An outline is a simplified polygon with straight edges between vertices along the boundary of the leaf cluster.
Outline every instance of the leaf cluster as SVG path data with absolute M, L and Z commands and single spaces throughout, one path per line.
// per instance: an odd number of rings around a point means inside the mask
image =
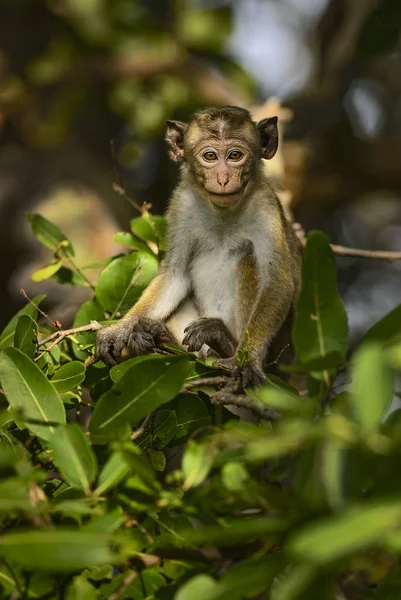
M 383 600 L 401 595 L 401 491 L 398 474 L 401 451 L 400 410 L 388 411 L 397 397 L 396 376 L 401 367 L 401 306 L 372 326 L 356 349 L 349 350 L 346 312 L 337 293 L 335 264 L 328 241 L 320 231 L 309 234 L 303 260 L 303 281 L 292 335 L 298 363 L 284 368 L 294 385 L 271 375 L 264 387 L 246 391 L 252 406 L 269 407 L 280 414 L 278 421 L 242 422 L 227 407 L 215 406 L 216 390 L 226 374 L 211 366 L 213 359 L 205 361 L 171 346 L 160 354 L 124 359 L 113 369 L 94 359 L 94 332 L 83 331 L 48 342 L 49 324 L 37 312 L 43 297 L 34 298 L 15 315 L 0 335 L 0 586 L 2 598 L 89 599 L 126 598 L 164 600 L 230 599 L 315 600 L 367 598 Z M 123 316 L 157 272 L 164 249 L 164 219 L 146 213 L 131 222 L 131 231 L 116 234 L 116 240 L 126 246 L 128 252 L 106 261 L 95 285 L 93 299 L 83 304 L 76 314 L 74 326 L 113 321 Z M 57 227 L 35 214 L 30 219 L 34 235 L 53 252 L 52 268 L 41 269 L 35 279 L 52 278 L 66 285 L 88 285 L 87 266 L 78 267 L 71 244 Z

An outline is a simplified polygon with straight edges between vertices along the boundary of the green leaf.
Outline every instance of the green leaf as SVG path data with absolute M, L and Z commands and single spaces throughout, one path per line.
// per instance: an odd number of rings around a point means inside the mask
M 126 424 L 133 424 L 144 417 L 148 412 L 166 403 L 176 396 L 184 382 L 188 360 L 187 355 L 177 357 L 170 357 L 157 361 L 153 360 L 145 361 L 135 365 L 123 375 L 123 377 L 101 396 L 94 410 L 90 424 L 90 432 L 97 436 L 112 436 Z
M 132 358 L 124 361 L 118 364 L 111 368 L 109 372 L 111 380 L 115 383 L 121 379 L 123 375 L 131 369 L 135 365 L 153 360 L 156 361 L 165 361 L 165 356 L 154 354 L 152 355 L 143 355 Z
M 314 522 L 292 535 L 286 549 L 296 558 L 316 564 L 324 564 L 338 560 L 353 553 L 367 549 L 378 544 L 394 529 L 401 524 L 401 503 L 393 503 L 388 503 L 354 506 L 347 509 L 341 515 Z
M 177 428 L 177 423 L 175 411 L 162 410 L 157 412 L 156 416 L 153 422 L 151 432 L 148 436 L 141 437 L 141 446 L 151 439 L 152 447 L 157 448 L 164 448 L 173 438 Z
M 316 567 L 306 564 L 301 564 L 289 569 L 287 568 L 282 575 L 279 581 L 275 582 L 271 596 L 271 600 L 296 600 L 303 597 L 304 593 L 308 590 L 316 578 L 317 574 Z M 322 592 L 322 598 L 324 597 Z
M 34 420 L 52 424 L 48 426 L 30 423 L 28 427 L 33 433 L 46 440 L 51 439 L 56 430 L 53 424 L 64 424 L 66 419 L 63 403 L 57 391 L 38 366 L 19 350 L 15 348 L 8 348 L 0 353 L 0 374 L 1 384 L 11 408 L 15 410 L 23 409 L 23 420 Z
M 401 304 L 400 304 L 371 327 L 365 334 L 360 341 L 360 345 L 363 345 L 367 342 L 382 342 L 383 344 L 387 342 L 391 343 L 395 339 L 399 339 L 401 332 Z
M 268 381 L 265 385 L 255 388 L 246 388 L 246 395 L 261 403 L 269 406 L 283 412 L 301 414 L 306 406 L 306 402 L 300 398 L 299 394 L 295 388 L 285 386 L 278 380 L 268 377 Z
M 67 589 L 66 600 L 95 600 L 99 597 L 96 590 L 83 575 L 75 576 L 72 582 Z
M 204 443 L 197 443 L 191 439 L 187 445 L 182 463 L 182 468 L 185 479 L 184 482 L 184 489 L 188 490 L 189 488 L 198 486 L 206 479 L 213 465 L 214 459 L 218 450 L 208 442 Z
M 32 359 L 35 355 L 37 344 L 37 338 L 38 330 L 37 323 L 28 315 L 24 315 L 19 317 L 14 336 L 14 347 L 18 349 Z
M 93 495 L 99 496 L 116 486 L 129 474 L 130 468 L 129 464 L 121 452 L 113 452 L 102 469 L 98 481 L 98 485 Z
M 51 278 L 58 283 L 65 285 L 81 286 L 88 287 L 88 281 L 78 272 L 66 267 L 62 266 L 55 274 L 53 274 Z
M 131 220 L 130 225 L 132 232 L 136 235 L 141 239 L 146 241 L 150 241 L 156 243 L 157 240 L 155 230 L 151 220 L 150 215 L 146 214 L 142 216 L 135 218 Z
M 208 575 L 201 574 L 194 577 L 182 585 L 178 592 L 174 597 L 174 600 L 202 600 L 215 598 L 214 593 L 216 590 L 217 584 L 215 580 Z
M 120 506 L 102 516 L 95 517 L 84 526 L 84 531 L 103 532 L 112 533 L 118 530 L 127 520 L 127 515 L 125 514 Z
M 198 429 L 209 425 L 211 421 L 209 414 L 205 405 L 199 397 L 193 394 L 179 394 L 176 411 L 177 431 L 175 436 L 177 440 L 180 440 Z
M 243 489 L 249 479 L 249 475 L 244 465 L 238 462 L 228 462 L 223 465 L 221 474 L 222 482 L 225 487 L 229 490 L 234 491 L 239 491 Z
M 344 359 L 348 345 L 348 330 L 346 313 L 337 291 L 337 282 L 335 265 L 333 255 L 327 238 L 322 232 L 312 232 L 308 236 L 303 258 L 302 288 L 298 302 L 293 330 L 293 342 L 299 360 L 304 364 L 331 355 L 337 355 L 339 362 Z
M 57 226 L 38 214 L 27 214 L 27 217 L 31 224 L 33 234 L 40 242 L 54 252 L 60 249 L 60 244 L 65 247 L 64 254 L 68 254 L 74 256 L 74 251 L 72 245 L 68 239 Z
M 62 366 L 56 371 L 51 379 L 51 381 L 59 393 L 67 392 L 78 386 L 84 381 L 86 369 L 83 363 L 76 361 L 72 361 Z
M 191 530 L 186 532 L 184 537 L 189 541 L 197 545 L 211 545 L 228 546 L 243 542 L 247 542 L 253 539 L 262 537 L 285 531 L 289 527 L 289 522 L 284 519 L 277 517 L 243 517 L 240 519 L 233 520 L 224 526 L 213 525 L 205 527 L 196 531 Z
M 382 347 L 378 344 L 368 344 L 361 347 L 354 357 L 353 362 L 353 376 L 352 393 L 348 396 L 350 400 L 353 414 L 356 420 L 368 429 L 376 429 L 380 424 L 386 411 L 389 407 L 392 399 L 393 391 L 393 377 L 390 369 L 386 362 L 386 357 Z
M 95 290 L 95 296 L 98 301 L 105 310 L 111 313 L 116 314 L 121 311 L 124 301 L 130 290 L 135 268 L 138 262 L 138 253 L 130 253 L 130 254 L 117 258 L 107 265 L 105 269 L 100 273 Z
M 210 600 L 241 600 L 244 598 L 253 598 L 269 589 L 278 570 L 283 565 L 283 556 L 277 555 L 262 556 L 241 562 L 226 573 L 218 583 L 216 588 L 212 595 Z
M 59 271 L 63 264 L 62 260 L 56 260 L 48 265 L 36 271 L 31 275 L 31 279 L 36 282 L 39 282 L 50 278 Z
M 74 423 L 57 428 L 57 433 L 50 442 L 53 449 L 55 462 L 63 477 L 71 486 L 81 489 L 88 495 L 90 492 L 91 483 L 95 480 L 97 473 L 97 461 L 89 440 L 80 425 Z
M 0 482 L 0 511 L 8 513 L 17 510 L 31 511 L 32 507 L 30 501 L 28 488 L 22 479 L 16 477 L 6 479 Z
M 21 316 L 26 315 L 30 316 L 32 319 L 36 320 L 38 313 L 37 308 L 30 303 L 28 303 L 15 314 L 3 330 L 0 336 L 0 349 L 2 349 L 13 343 L 14 334 L 18 321 Z M 33 298 L 32 302 L 38 306 L 45 297 L 45 295 L 41 295 Z
M 163 452 L 159 450 L 155 450 L 151 448 L 150 447 L 147 451 L 148 456 L 153 467 L 156 471 L 163 472 L 166 466 L 166 458 Z
M 121 244 L 139 252 L 144 252 L 153 256 L 154 256 L 154 253 L 148 245 L 144 242 L 135 237 L 131 234 L 127 232 L 117 232 L 114 237 L 114 241 L 119 244 Z
M 38 530 L 9 533 L 0 537 L 0 555 L 21 568 L 30 571 L 44 571 L 67 572 L 94 566 L 108 564 L 115 564 L 118 560 L 118 556 L 113 549 L 113 538 L 107 534 L 70 530 L 57 529 L 52 530 Z
M 135 274 L 134 279 L 135 288 L 139 288 L 141 290 L 148 286 L 157 274 L 159 269 L 159 263 L 157 259 L 153 256 L 146 254 L 140 253 L 138 261 L 138 268 Z

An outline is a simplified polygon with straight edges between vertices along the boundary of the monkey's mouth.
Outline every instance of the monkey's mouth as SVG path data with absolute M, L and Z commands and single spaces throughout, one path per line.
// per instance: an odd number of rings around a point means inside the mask
M 235 204 L 239 201 L 240 197 L 239 190 L 234 192 L 221 194 L 215 193 L 210 193 L 209 198 L 212 204 L 216 205 L 220 207 L 227 207 L 231 206 Z

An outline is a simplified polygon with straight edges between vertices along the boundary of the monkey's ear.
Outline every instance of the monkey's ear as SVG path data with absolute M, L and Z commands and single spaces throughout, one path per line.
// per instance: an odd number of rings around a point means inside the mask
M 278 147 L 278 128 L 277 123 L 278 119 L 275 115 L 275 117 L 267 118 L 257 123 L 257 128 L 260 135 L 262 151 L 261 152 L 261 157 L 265 159 L 269 159 L 273 158 L 277 151 Z
M 171 159 L 175 162 L 179 162 L 183 160 L 184 153 L 183 149 L 184 143 L 184 138 L 187 128 L 187 124 L 180 121 L 175 121 L 167 120 L 166 122 L 167 128 L 165 136 L 165 140 L 167 143 L 168 149 L 168 153 Z

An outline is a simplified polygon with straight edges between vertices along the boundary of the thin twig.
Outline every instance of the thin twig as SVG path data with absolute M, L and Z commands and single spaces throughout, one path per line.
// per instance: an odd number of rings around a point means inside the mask
M 26 291 L 22 288 L 20 290 L 20 294 L 24 296 L 24 297 L 31 305 L 35 307 L 42 316 L 50 322 L 52 326 L 58 329 L 62 328 L 62 326 L 60 322 L 56 320 L 55 322 L 48 314 L 47 314 L 27 295 Z
M 141 426 L 131 434 L 130 438 L 131 440 L 135 440 L 142 436 L 148 428 L 150 425 L 152 420 L 155 413 L 155 411 L 150 411 L 146 417 L 145 418 Z
M 94 332 L 99 330 L 103 327 L 98 322 L 93 320 L 90 324 L 75 328 L 64 330 L 60 330 L 55 332 L 39 342 L 38 346 L 40 347 L 47 343 L 52 342 L 39 356 L 35 358 L 35 362 L 39 361 L 45 354 L 49 352 L 59 343 L 68 336 L 86 332 Z
M 340 256 L 344 256 L 375 259 L 385 260 L 391 262 L 394 260 L 401 260 L 401 252 L 378 250 L 369 250 L 352 248 L 334 244 L 330 244 L 333 253 Z M 293 223 L 293 228 L 298 237 L 301 242 L 302 246 L 306 246 L 306 234 L 301 224 L 299 223 Z
M 114 169 L 115 178 L 115 182 L 113 184 L 113 190 L 118 194 L 123 197 L 141 214 L 147 211 L 153 205 L 145 203 L 141 206 L 134 200 L 129 196 L 124 188 L 121 183 L 116 160 L 114 140 L 111 140 L 110 144 L 111 146 L 111 151 Z
M 201 378 L 194 380 L 188 382 L 184 384 L 183 389 L 186 390 L 190 390 L 198 387 L 207 386 L 214 386 L 219 387 L 227 384 L 232 381 L 230 377 L 226 376 L 217 376 L 215 377 L 209 377 Z
M 125 591 L 131 583 L 135 580 L 138 575 L 137 571 L 130 571 L 124 578 L 120 586 L 117 591 L 112 594 L 108 597 L 108 600 L 117 600 L 123 595 Z

